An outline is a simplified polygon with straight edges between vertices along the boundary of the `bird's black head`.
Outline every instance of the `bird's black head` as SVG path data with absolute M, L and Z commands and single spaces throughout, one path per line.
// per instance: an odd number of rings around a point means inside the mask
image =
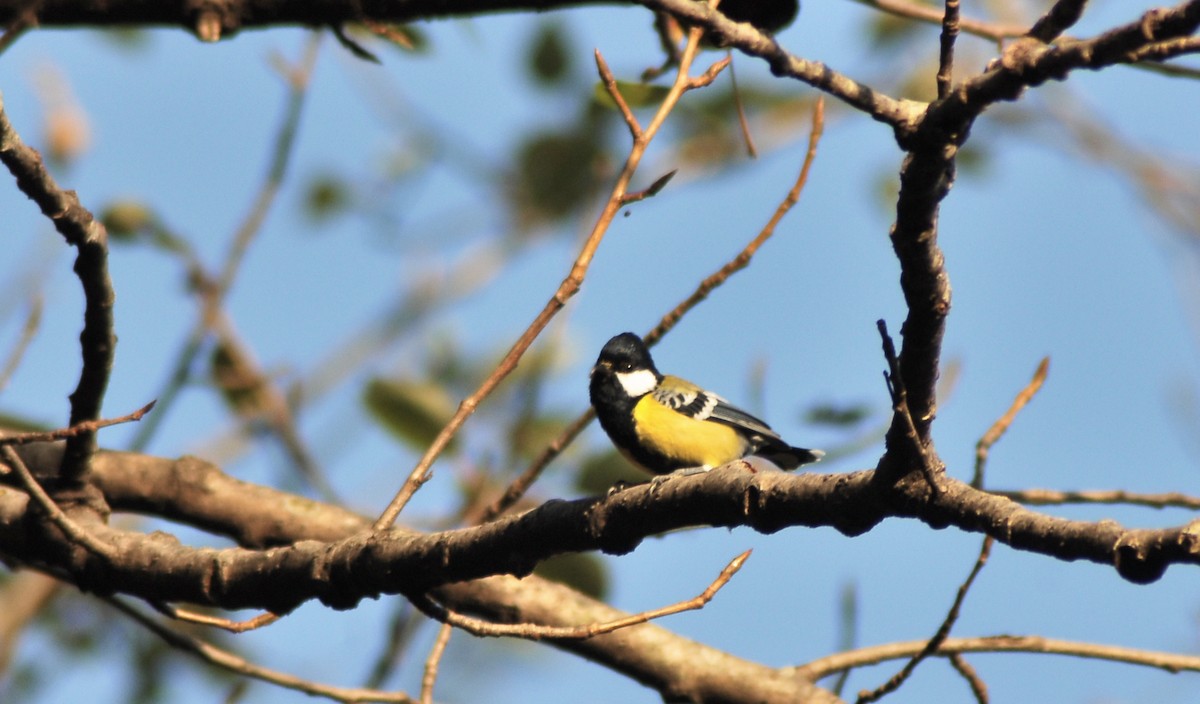
M 626 332 L 615 336 L 608 341 L 602 349 L 596 364 L 596 369 L 604 368 L 614 373 L 623 374 L 643 370 L 648 370 L 659 376 L 648 350 L 641 338 L 632 332 Z

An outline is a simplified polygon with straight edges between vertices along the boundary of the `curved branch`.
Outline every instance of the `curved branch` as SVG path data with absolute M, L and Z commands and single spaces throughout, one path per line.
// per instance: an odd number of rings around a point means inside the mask
M 1161 669 L 1174 674 L 1185 671 L 1200 672 L 1200 657 L 1130 648 L 1031 636 L 1000 636 L 947 639 L 934 653 L 940 656 L 967 653 L 1017 652 L 1055 654 L 1128 663 Z M 796 668 L 797 672 L 815 680 L 848 669 L 871 665 L 891 660 L 911 657 L 923 649 L 927 641 L 919 640 L 873 646 L 831 655 Z

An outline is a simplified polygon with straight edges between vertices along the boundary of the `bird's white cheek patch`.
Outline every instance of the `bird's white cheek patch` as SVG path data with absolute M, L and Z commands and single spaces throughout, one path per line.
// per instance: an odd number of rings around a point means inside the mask
M 640 370 L 631 372 L 617 373 L 616 376 L 624 391 L 631 397 L 638 397 L 646 394 L 653 390 L 657 384 L 657 380 L 653 372 L 649 370 Z

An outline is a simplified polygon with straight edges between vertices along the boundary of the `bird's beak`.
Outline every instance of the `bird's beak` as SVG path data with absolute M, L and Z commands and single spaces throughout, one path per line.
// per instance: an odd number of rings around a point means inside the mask
M 611 369 L 611 364 L 608 360 L 603 360 L 597 362 L 590 371 L 589 376 L 590 377 L 594 376 L 602 367 L 605 369 Z

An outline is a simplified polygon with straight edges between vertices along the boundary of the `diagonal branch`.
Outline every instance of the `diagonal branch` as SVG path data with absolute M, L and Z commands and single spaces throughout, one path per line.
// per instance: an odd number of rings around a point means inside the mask
M 24 143 L 9 120 L 0 95 L 0 159 L 12 174 L 22 192 L 39 206 L 65 240 L 77 250 L 74 270 L 81 283 L 85 299 L 84 322 L 80 338 L 82 365 L 78 384 L 70 396 L 71 408 L 69 425 L 73 426 L 98 419 L 112 367 L 116 342 L 113 314 L 115 295 L 108 269 L 107 231 L 80 202 L 75 192 L 62 190 L 51 176 L 37 151 Z M 91 457 L 97 447 L 95 430 L 82 432 L 68 439 L 60 479 L 66 487 L 74 489 L 83 483 L 89 470 Z
M 616 179 L 608 199 L 566 276 L 534 319 L 521 334 L 495 369 L 472 394 L 462 401 L 454 415 L 435 438 L 387 507 L 373 525 L 373 530 L 382 531 L 391 526 L 413 495 L 429 478 L 433 464 L 457 432 L 479 405 L 515 368 L 524 354 L 553 318 L 580 289 L 596 252 L 612 221 L 623 205 L 631 181 L 648 146 L 685 92 L 709 84 L 723 66 L 720 61 L 694 80 L 689 75 L 703 32 L 697 28 L 691 31 L 673 83 L 649 124 L 640 130 L 631 130 L 633 142 L 623 167 Z M 603 74 L 607 67 L 598 52 L 598 70 Z

